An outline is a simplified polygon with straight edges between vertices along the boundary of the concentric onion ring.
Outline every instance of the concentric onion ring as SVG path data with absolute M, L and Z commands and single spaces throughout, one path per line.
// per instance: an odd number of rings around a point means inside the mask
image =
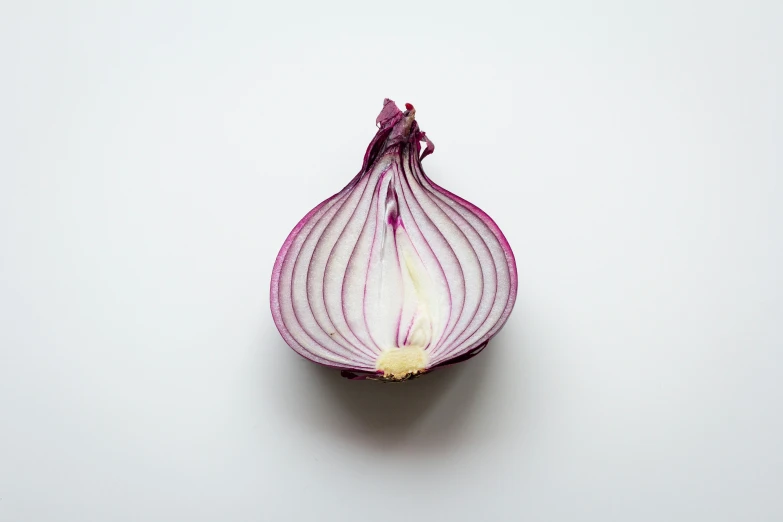
M 348 378 L 376 378 L 395 381 L 405 380 L 443 366 L 466 360 L 480 352 L 505 323 L 514 305 L 517 289 L 517 274 L 513 252 L 496 223 L 480 209 L 432 182 L 422 170 L 421 160 L 434 151 L 434 145 L 418 128 L 413 107 L 408 104 L 404 113 L 388 98 L 377 120 L 380 129 L 368 147 L 362 169 L 346 187 L 311 210 L 292 230 L 279 252 L 272 272 L 270 299 L 273 318 L 282 337 L 297 353 L 316 363 L 340 369 Z

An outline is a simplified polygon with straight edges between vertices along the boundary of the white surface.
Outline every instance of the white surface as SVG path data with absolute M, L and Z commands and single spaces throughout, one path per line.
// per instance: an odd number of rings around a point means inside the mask
M 0 13 L 0 513 L 2 522 L 94 521 L 463 520 L 600 521 L 776 521 L 783 520 L 782 383 L 783 250 L 782 123 L 783 3 L 769 2 L 597 2 L 349 4 L 221 3 L 4 3 Z M 432 178 L 485 209 L 499 223 L 515 250 L 521 276 L 517 306 L 508 325 L 483 354 L 466 365 L 400 386 L 350 382 L 307 363 L 286 347 L 273 326 L 267 303 L 270 271 L 279 246 L 298 218 L 356 174 L 385 96 L 416 105 L 420 124 L 438 148 L 424 164 Z

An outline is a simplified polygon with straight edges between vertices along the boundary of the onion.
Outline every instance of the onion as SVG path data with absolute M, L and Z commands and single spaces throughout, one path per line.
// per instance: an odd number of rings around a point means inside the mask
M 277 256 L 271 279 L 271 310 L 276 326 L 287 344 L 302 356 L 314 362 L 341 370 L 343 376 L 355 379 L 406 380 L 444 366 L 469 359 L 479 353 L 507 321 L 517 294 L 517 275 L 514 256 L 508 242 L 494 221 L 477 207 L 432 182 L 422 170 L 421 160 L 433 152 L 435 146 L 418 127 L 413 106 L 407 103 L 404 113 L 388 98 L 376 122 L 379 129 L 367 149 L 361 171 L 342 190 L 316 206 L 291 231 Z

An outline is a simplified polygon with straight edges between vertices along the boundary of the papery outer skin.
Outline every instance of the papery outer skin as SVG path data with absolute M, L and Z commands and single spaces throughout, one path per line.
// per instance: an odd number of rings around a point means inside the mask
M 306 359 L 341 370 L 343 376 L 354 379 L 383 378 L 373 363 L 380 351 L 408 343 L 411 330 L 402 324 L 402 316 L 420 318 L 415 334 L 429 343 L 425 349 L 433 356 L 423 373 L 469 359 L 480 352 L 505 323 L 514 305 L 517 291 L 516 263 L 510 246 L 495 222 L 479 208 L 432 182 L 421 168 L 421 159 L 433 152 L 434 145 L 417 126 L 414 110 L 402 111 L 388 98 L 376 121 L 380 128 L 367 149 L 361 171 L 339 192 L 319 204 L 297 224 L 286 239 L 275 261 L 270 288 L 271 311 L 276 325 L 287 344 Z M 331 270 L 343 262 L 348 246 L 353 246 L 344 272 Z M 391 320 L 395 299 L 401 299 L 396 327 Z M 368 288 L 375 289 L 374 296 L 389 295 L 388 299 L 367 298 Z M 371 316 L 388 315 L 383 321 L 367 321 L 369 307 Z M 336 275 L 342 274 L 340 295 L 336 295 Z M 481 275 L 465 278 L 465 270 L 478 270 Z M 354 308 L 361 303 L 364 326 Z M 416 283 L 428 285 L 429 291 L 422 293 Z M 401 278 L 398 287 L 387 282 Z M 358 248 L 364 248 L 364 255 L 356 256 Z M 466 312 L 466 301 L 471 300 L 471 308 Z M 448 307 L 442 304 L 448 292 Z M 340 231 L 334 223 L 344 222 Z M 435 249 L 446 264 L 444 269 Z M 427 145 L 422 154 L 421 141 Z

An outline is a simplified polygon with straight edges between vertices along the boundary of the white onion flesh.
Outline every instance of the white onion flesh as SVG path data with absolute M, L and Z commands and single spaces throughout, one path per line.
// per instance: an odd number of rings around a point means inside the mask
M 480 209 L 433 183 L 421 169 L 420 139 L 429 143 L 424 155 L 432 151 L 431 143 L 418 128 L 412 107 L 403 113 L 388 99 L 379 118 L 380 130 L 368 149 L 363 170 L 343 190 L 321 203 L 302 219 L 286 240 L 276 260 L 271 283 L 271 307 L 276 326 L 287 343 L 302 356 L 317 363 L 342 369 L 347 376 L 376 376 L 392 380 L 401 380 L 476 354 L 504 324 L 514 304 L 517 286 L 516 266 L 511 248 L 497 225 Z

